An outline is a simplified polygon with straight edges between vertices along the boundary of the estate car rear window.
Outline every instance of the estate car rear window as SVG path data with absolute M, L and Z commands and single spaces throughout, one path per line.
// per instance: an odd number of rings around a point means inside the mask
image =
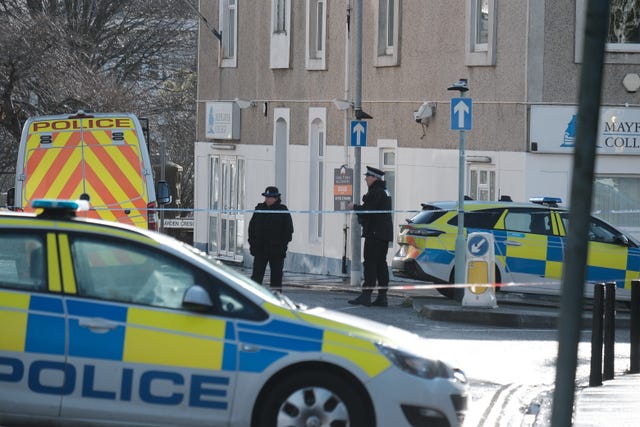
M 505 209 L 500 208 L 498 209 L 491 209 L 465 212 L 464 217 L 464 226 L 468 228 L 487 229 L 493 229 L 496 223 Z M 457 215 L 447 222 L 448 224 L 457 226 L 458 222 L 458 217 Z
M 413 224 L 429 224 L 435 221 L 442 216 L 448 212 L 445 210 L 425 210 L 420 212 L 413 217 L 407 220 L 408 223 Z

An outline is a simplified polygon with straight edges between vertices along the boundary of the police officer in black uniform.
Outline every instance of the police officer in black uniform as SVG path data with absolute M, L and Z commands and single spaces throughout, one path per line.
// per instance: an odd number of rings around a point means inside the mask
M 368 192 L 362 197 L 363 205 L 350 204 L 349 208 L 358 211 L 387 211 L 380 213 L 357 213 L 359 222 L 362 227 L 362 236 L 364 240 L 364 283 L 362 292 L 357 298 L 347 301 L 351 304 L 356 305 L 387 307 L 388 303 L 387 298 L 387 291 L 389 280 L 389 273 L 386 259 L 389 246 L 389 242 L 393 240 L 393 225 L 391 212 L 392 202 L 384 180 L 384 171 L 368 166 L 364 177 L 368 187 Z M 376 285 L 376 280 L 379 287 L 376 299 L 371 301 L 372 292 Z
M 282 291 L 283 270 L 288 244 L 291 240 L 294 230 L 291 216 L 286 205 L 282 204 L 281 195 L 277 187 L 268 186 L 262 194 L 265 198 L 265 202 L 257 204 L 255 211 L 274 211 L 274 213 L 268 212 L 255 212 L 250 219 L 248 231 L 248 239 L 250 247 L 250 253 L 254 256 L 253 269 L 251 278 L 258 283 L 262 284 L 267 264 L 269 264 L 271 273 L 270 286 L 273 290 Z

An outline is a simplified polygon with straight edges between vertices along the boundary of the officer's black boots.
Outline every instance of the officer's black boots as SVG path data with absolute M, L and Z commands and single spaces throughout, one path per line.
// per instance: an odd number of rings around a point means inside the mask
M 376 298 L 372 303 L 371 298 L 371 291 L 363 291 L 359 296 L 354 299 L 348 301 L 349 304 L 356 305 L 386 307 L 388 306 L 387 294 L 385 289 L 385 291 L 379 291 L 379 292 Z
M 388 306 L 388 302 L 386 292 L 382 293 L 379 293 L 377 297 L 372 303 L 371 305 L 381 307 L 386 307 Z
M 356 305 L 371 306 L 371 291 L 363 291 L 359 296 L 354 299 L 348 301 L 349 304 Z

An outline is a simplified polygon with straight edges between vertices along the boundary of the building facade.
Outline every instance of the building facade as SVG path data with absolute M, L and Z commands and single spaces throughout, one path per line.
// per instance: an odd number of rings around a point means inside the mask
M 516 202 L 543 195 L 559 197 L 568 205 L 569 199 L 586 1 L 464 0 L 362 0 L 362 58 L 356 57 L 356 0 L 201 0 L 198 66 L 197 140 L 195 144 L 195 214 L 194 245 L 220 258 L 251 264 L 245 235 L 252 208 L 263 199 L 260 194 L 267 185 L 277 185 L 293 216 L 295 231 L 285 266 L 288 271 L 341 274 L 350 255 L 350 216 L 341 211 L 341 173 L 354 168 L 352 120 L 354 95 L 360 87 L 362 111 L 367 112 L 366 145 L 360 148 L 362 171 L 367 164 L 384 170 L 393 199 L 395 225 L 403 223 L 424 201 L 457 200 L 460 148 L 451 105 L 458 93 L 446 90 L 460 78 L 467 79 L 469 90 L 465 95 L 472 100 L 471 130 L 465 131 L 464 193 L 475 199 L 495 200 L 507 194 Z M 610 25 L 604 70 L 594 206 L 604 218 L 635 233 L 640 229 L 640 216 L 632 211 L 640 206 L 640 123 L 639 92 L 640 36 L 632 13 L 624 14 Z M 620 16 L 617 4 L 623 2 L 613 0 L 612 16 Z

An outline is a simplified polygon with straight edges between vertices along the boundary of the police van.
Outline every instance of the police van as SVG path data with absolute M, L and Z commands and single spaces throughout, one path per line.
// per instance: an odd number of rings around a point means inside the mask
M 27 120 L 23 128 L 19 149 L 16 171 L 15 199 L 12 204 L 18 210 L 33 211 L 32 201 L 39 198 L 90 199 L 91 209 L 85 214 L 89 217 L 121 222 L 144 228 L 157 229 L 157 204 L 153 173 L 146 140 L 140 121 L 135 115 L 128 113 L 98 113 L 86 114 L 81 111 L 75 114 L 33 117 Z
M 0 425 L 125 426 L 227 426 L 232 427 L 322 426 L 380 427 L 461 426 L 469 400 L 468 383 L 463 371 L 434 357 L 434 348 L 426 340 L 410 332 L 321 307 L 310 308 L 293 302 L 281 293 L 274 293 L 189 246 L 165 235 L 124 224 L 82 218 L 76 211 L 89 205 L 84 201 L 36 200 L 31 203 L 41 214 L 0 212 Z

